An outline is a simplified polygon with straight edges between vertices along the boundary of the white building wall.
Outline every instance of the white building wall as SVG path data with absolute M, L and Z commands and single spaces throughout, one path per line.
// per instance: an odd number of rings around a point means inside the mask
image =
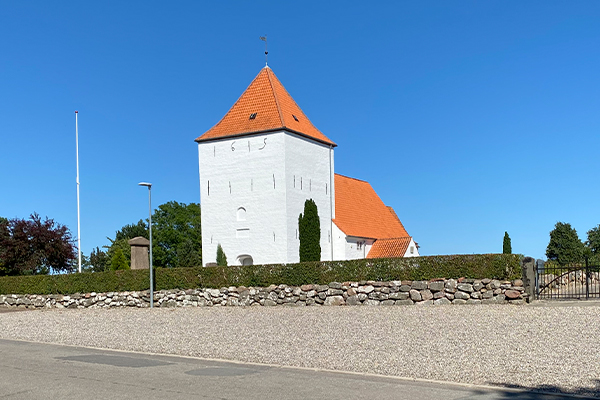
M 338 260 L 346 260 L 346 234 L 337 227 L 334 222 L 333 227 L 333 259 L 337 261 Z
M 313 199 L 317 206 L 320 221 L 321 237 L 320 243 L 321 247 L 321 260 L 331 260 L 331 247 L 332 211 L 333 197 L 331 191 L 331 186 L 333 166 L 333 150 L 331 150 L 331 166 L 330 162 L 330 147 L 294 134 L 286 133 L 285 138 L 286 205 L 288 234 L 287 263 L 294 263 L 299 262 L 298 216 L 304 211 L 304 204 L 307 199 Z
M 254 264 L 263 264 L 285 262 L 287 255 L 286 196 L 285 167 L 285 133 L 281 132 L 225 139 L 199 143 L 199 160 L 202 220 L 202 241 L 203 263 L 216 262 L 216 246 L 220 243 L 227 257 L 228 265 L 239 265 L 238 256 L 251 255 Z M 238 215 L 246 214 L 243 218 L 238 219 Z M 240 207 L 246 211 L 238 213 Z
M 345 246 L 345 255 L 347 260 L 354 259 L 361 259 L 365 258 L 369 252 L 375 240 L 370 239 L 351 237 L 347 236 Z
M 418 248 L 415 241 L 411 237 L 411 240 L 404 255 L 404 257 L 417 257 L 421 256 L 419 254 Z

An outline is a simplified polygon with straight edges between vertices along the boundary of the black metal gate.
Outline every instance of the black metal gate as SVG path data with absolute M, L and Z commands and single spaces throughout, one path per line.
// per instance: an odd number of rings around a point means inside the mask
M 600 265 L 591 265 L 586 257 L 585 263 L 575 263 L 563 266 L 550 264 L 545 264 L 541 269 L 537 268 L 536 281 L 536 297 L 539 299 L 581 299 L 600 298 Z

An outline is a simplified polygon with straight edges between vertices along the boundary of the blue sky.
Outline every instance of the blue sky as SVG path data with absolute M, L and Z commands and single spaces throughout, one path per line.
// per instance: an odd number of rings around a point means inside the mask
M 424 255 L 501 252 L 504 230 L 509 232 L 515 252 L 544 259 L 550 231 L 558 220 L 571 223 L 584 241 L 587 231 L 600 223 L 599 157 L 600 139 L 600 1 L 445 1 L 380 2 L 324 1 L 120 2 L 2 2 L 0 11 L 0 217 L 26 217 L 34 211 L 66 225 L 76 234 L 75 110 L 79 111 L 82 247 L 86 255 L 124 225 L 147 217 L 147 190 L 136 185 L 143 180 L 153 182 L 153 206 L 172 200 L 188 203 L 200 201 L 195 138 L 217 123 L 264 65 L 264 45 L 258 36 L 269 35 L 269 65 L 312 122 L 337 144 L 335 159 L 337 173 L 369 181 L 386 204 L 393 206 Z

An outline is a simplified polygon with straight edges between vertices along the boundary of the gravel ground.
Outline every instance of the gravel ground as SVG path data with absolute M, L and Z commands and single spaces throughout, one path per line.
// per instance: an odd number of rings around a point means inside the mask
M 600 305 L 582 307 L 485 305 L 481 306 L 402 307 L 313 307 L 293 308 L 281 307 L 221 308 L 78 310 L 52 310 L 0 314 L 0 338 L 15 339 L 157 353 L 172 354 L 283 365 L 360 372 L 477 384 L 495 385 L 554 390 L 600 396 Z

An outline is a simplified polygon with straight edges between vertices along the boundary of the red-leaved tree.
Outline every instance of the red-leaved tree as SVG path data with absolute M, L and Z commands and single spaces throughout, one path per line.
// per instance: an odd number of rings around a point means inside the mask
M 74 262 L 76 254 L 72 236 L 69 230 L 66 226 L 56 223 L 51 219 L 46 218 L 43 220 L 35 213 L 27 220 L 15 218 L 8 220 L 0 218 L 0 275 L 47 274 L 52 270 L 56 272 L 72 272 L 74 268 Z

